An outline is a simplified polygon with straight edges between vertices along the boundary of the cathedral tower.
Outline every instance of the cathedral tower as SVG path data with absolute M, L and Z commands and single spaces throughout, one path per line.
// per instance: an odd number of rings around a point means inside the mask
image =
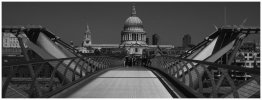
M 92 44 L 91 39 L 91 32 L 88 25 L 86 27 L 86 32 L 84 33 L 85 35 L 83 42 L 83 46 L 86 47 L 91 45 Z

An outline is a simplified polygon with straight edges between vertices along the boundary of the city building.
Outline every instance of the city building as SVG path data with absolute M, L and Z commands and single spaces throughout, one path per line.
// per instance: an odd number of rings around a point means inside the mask
M 237 53 L 236 54 L 235 59 L 234 57 L 233 65 L 236 65 L 241 67 L 250 68 L 259 69 L 260 67 L 260 50 L 255 47 L 259 45 L 257 45 L 253 42 L 244 42 L 241 46 Z M 248 80 L 250 78 L 252 78 L 250 77 L 252 76 L 247 73 L 236 71 L 231 70 L 230 72 L 230 76 L 234 79 L 239 80 Z
M 95 49 L 89 46 L 87 47 L 83 47 L 79 46 L 81 47 L 76 47 L 77 50 L 80 50 L 78 51 L 84 54 L 89 54 L 92 53 L 90 54 L 94 53 Z
M 146 39 L 146 42 L 149 46 L 150 44 L 150 40 L 148 36 Z
M 260 67 L 260 50 L 256 47 L 257 45 L 253 42 L 247 41 L 249 42 L 244 42 L 241 47 L 239 51 L 238 51 L 236 55 L 235 62 L 238 65 L 240 65 L 244 67 L 249 68 Z
M 174 46 L 173 45 L 150 45 L 149 43 L 149 39 L 148 37 L 147 39 L 147 34 L 144 28 L 142 20 L 137 16 L 135 5 L 132 6 L 131 16 L 128 17 L 125 21 L 123 30 L 121 32 L 121 40 L 119 44 L 95 44 L 91 43 L 91 33 L 89 27 L 87 26 L 85 34 L 85 36 L 83 44 L 81 47 L 76 47 L 80 52 L 85 53 L 94 53 L 95 50 L 99 50 L 101 53 L 105 53 L 109 54 L 116 53 L 120 54 L 120 50 L 122 52 L 121 54 L 127 54 L 127 56 L 136 56 L 140 57 L 143 55 L 143 51 L 144 49 L 148 49 L 157 50 L 157 48 L 168 49 L 174 48 Z M 157 44 L 158 44 L 159 40 L 159 36 L 156 37 L 158 37 Z M 125 49 L 124 51 L 121 49 Z M 91 49 L 89 48 L 93 48 L 94 49 Z M 87 49 L 88 46 L 89 49 L 88 49 Z M 91 50 L 93 51 L 88 51 Z
M 15 36 L 11 33 L 3 33 L 2 36 L 2 55 L 5 56 L 17 56 L 21 55 L 22 51 L 21 50 L 21 46 L 20 48 L 19 42 L 16 36 Z M 27 47 L 26 44 L 25 47 Z
M 160 36 L 157 34 L 153 34 L 152 37 L 152 45 L 158 45 L 160 40 Z
M 191 36 L 188 34 L 186 34 L 186 36 L 185 34 L 183 38 L 183 42 L 182 46 L 186 48 L 188 48 L 191 44 Z
M 2 62 L 18 62 L 27 61 L 24 59 L 24 55 L 20 46 L 18 39 L 14 34 L 6 32 L 3 32 L 2 35 Z M 30 60 L 34 60 L 41 59 L 37 55 L 36 53 L 29 49 L 26 48 L 28 48 L 28 46 L 24 44 L 24 46 L 27 50 L 27 56 L 28 55 L 30 55 Z
M 241 65 L 243 67 L 250 68 L 254 68 L 256 65 L 256 67 L 260 67 L 260 52 L 245 51 L 241 51 L 237 53 L 237 56 L 235 60 L 235 63 Z

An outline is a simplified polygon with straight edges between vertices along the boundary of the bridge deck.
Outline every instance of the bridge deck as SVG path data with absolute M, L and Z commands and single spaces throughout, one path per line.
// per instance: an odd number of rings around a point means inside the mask
M 158 78 L 150 71 L 144 68 L 134 67 L 132 68 L 120 68 L 113 70 L 107 72 L 101 75 L 89 83 L 70 95 L 67 96 L 70 98 L 172 98 L 172 97 L 167 90 L 162 84 Z

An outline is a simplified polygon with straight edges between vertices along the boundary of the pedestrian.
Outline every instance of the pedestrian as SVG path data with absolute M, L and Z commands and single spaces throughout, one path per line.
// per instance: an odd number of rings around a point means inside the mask
M 142 59 L 142 64 L 145 68 L 146 66 L 146 60 L 144 56 Z
M 127 55 L 125 58 L 125 66 L 128 67 L 128 65 L 129 61 Z
M 124 57 L 123 61 L 123 65 L 125 68 L 126 63 L 126 59 Z

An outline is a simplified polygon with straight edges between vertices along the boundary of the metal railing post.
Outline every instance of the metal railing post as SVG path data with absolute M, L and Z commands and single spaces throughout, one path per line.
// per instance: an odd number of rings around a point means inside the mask
M 40 92 L 38 83 L 36 79 L 36 75 L 32 65 L 30 64 L 28 64 L 28 68 L 32 79 L 31 87 L 30 88 L 31 92 L 30 97 L 37 97 L 41 96 L 41 93 Z M 18 36 L 20 34 L 17 34 L 16 38 L 17 36 L 19 43 L 19 44 L 22 50 L 22 52 L 24 55 L 26 61 L 30 61 L 29 57 L 27 53 L 27 50 L 24 46 L 24 44 L 22 38 Z

